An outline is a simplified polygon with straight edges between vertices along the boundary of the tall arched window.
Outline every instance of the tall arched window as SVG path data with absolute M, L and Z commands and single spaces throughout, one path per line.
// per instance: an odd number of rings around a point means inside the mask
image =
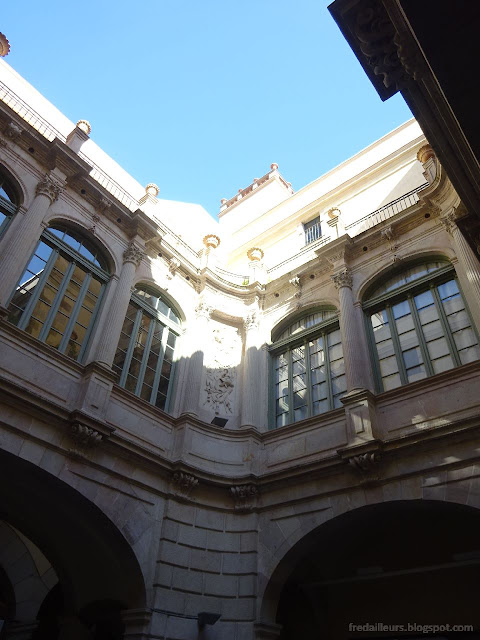
M 273 365 L 273 386 L 274 422 L 276 427 L 283 426 L 342 406 L 340 400 L 346 390 L 345 371 L 337 310 L 331 308 L 325 308 L 301 317 L 287 326 L 282 325 L 275 336 L 271 350 Z
M 11 182 L 0 167 L 0 236 L 2 235 L 11 219 L 16 212 L 18 207 L 18 198 L 15 190 Z
M 80 361 L 85 351 L 106 281 L 109 277 L 106 262 L 96 247 L 80 233 L 60 224 L 49 227 L 44 233 L 9 303 L 9 321 L 33 336 L 73 358 Z
M 478 339 L 459 289 L 452 265 L 444 260 L 416 263 L 392 275 L 370 293 L 364 306 L 367 315 L 371 340 L 374 346 L 374 361 L 378 391 L 385 391 L 427 377 L 480 358 Z
M 113 368 L 120 376 L 120 385 L 163 410 L 168 410 L 174 366 L 174 352 L 177 339 L 180 332 L 180 319 L 170 303 L 158 292 L 150 287 L 139 285 L 133 294 L 128 308 L 114 361 Z

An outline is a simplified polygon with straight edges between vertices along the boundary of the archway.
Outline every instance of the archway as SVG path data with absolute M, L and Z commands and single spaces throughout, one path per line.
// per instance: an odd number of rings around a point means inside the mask
M 310 533 L 288 552 L 273 575 L 265 594 L 265 598 L 276 598 L 276 622 L 282 625 L 281 640 L 300 638 L 343 640 L 349 638 L 372 638 L 425 637 L 425 625 L 438 625 L 434 638 L 480 638 L 480 612 L 478 606 L 480 575 L 480 511 L 463 505 L 432 501 L 416 500 L 391 502 L 363 507 L 334 518 Z M 453 625 L 472 625 L 476 633 L 452 634 Z
M 111 618 L 112 636 L 105 631 L 102 637 L 121 638 L 120 610 L 143 608 L 145 604 L 145 587 L 142 573 L 132 549 L 120 532 L 101 510 L 68 485 L 35 465 L 4 451 L 0 451 L 0 517 L 33 543 L 42 553 L 57 573 L 59 586 L 55 592 L 48 595 L 38 613 L 58 616 L 59 637 L 96 638 L 95 628 L 105 628 L 105 620 Z M 92 635 L 83 635 L 80 631 L 62 636 L 61 627 L 71 625 L 95 630 Z M 15 624 L 33 622 L 17 620 Z M 49 640 L 56 640 L 54 636 L 49 635 Z M 38 614 L 37 622 L 43 617 Z

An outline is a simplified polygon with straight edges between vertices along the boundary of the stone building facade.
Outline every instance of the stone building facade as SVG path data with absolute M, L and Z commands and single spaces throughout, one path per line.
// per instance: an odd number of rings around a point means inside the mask
M 24 639 L 269 639 L 366 637 L 355 626 L 382 621 L 382 637 L 394 637 L 392 625 L 468 625 L 479 631 L 478 587 L 480 480 L 478 447 L 480 356 L 480 263 L 456 225 L 466 210 L 414 120 L 407 123 L 296 193 L 273 164 L 267 173 L 221 205 L 218 223 L 201 206 L 161 200 L 155 183 L 142 187 L 91 141 L 88 121 L 70 122 L 7 65 L 0 60 L 1 365 L 0 484 L 0 637 Z

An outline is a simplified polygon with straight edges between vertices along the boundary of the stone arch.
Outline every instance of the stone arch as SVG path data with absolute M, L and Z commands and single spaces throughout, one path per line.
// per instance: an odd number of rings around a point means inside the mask
M 401 261 L 398 265 L 386 264 L 380 271 L 376 271 L 361 282 L 360 286 L 356 289 L 355 302 L 362 302 L 368 291 L 372 288 L 374 284 L 382 279 L 390 272 L 399 271 L 418 261 L 427 260 L 432 260 L 436 258 L 451 262 L 455 257 L 454 251 L 443 249 L 441 250 L 430 250 L 414 251 L 403 256 Z
M 318 300 L 313 303 L 303 305 L 297 309 L 296 305 L 284 312 L 281 318 L 277 320 L 271 330 L 272 340 L 275 340 L 274 336 L 278 335 L 283 330 L 291 324 L 305 316 L 323 310 L 334 310 L 338 312 L 338 303 L 333 302 L 330 300 L 318 301 Z
M 337 538 L 342 530 L 355 531 L 359 516 L 366 517 L 378 510 L 392 513 L 396 508 L 405 509 L 412 508 L 417 510 L 424 507 L 432 513 L 444 513 L 446 518 L 451 521 L 461 516 L 476 524 L 476 539 L 480 530 L 480 494 L 475 501 L 470 499 L 470 482 L 457 485 L 450 496 L 444 489 L 436 493 L 425 492 L 426 497 L 414 499 L 398 499 L 375 502 L 352 508 L 349 500 L 341 500 L 337 509 L 319 510 L 315 519 L 310 514 L 304 522 L 300 522 L 290 535 L 280 543 L 263 567 L 264 573 L 259 575 L 259 619 L 266 624 L 275 625 L 281 593 L 290 575 L 301 560 L 307 556 L 312 549 L 323 545 L 326 549 L 325 541 Z M 266 539 L 273 540 L 278 537 L 268 526 L 263 533 Z M 465 474 L 467 481 L 469 475 Z
M 51 215 L 46 217 L 43 223 L 45 228 L 51 227 L 57 224 L 63 225 L 82 235 L 100 250 L 108 266 L 108 270 L 111 275 L 118 274 L 120 270 L 121 264 L 118 259 L 102 238 L 92 234 L 85 221 L 76 218 L 67 214 L 60 215 L 53 211 Z
M 157 291 L 163 296 L 165 300 L 172 308 L 176 313 L 180 319 L 183 327 L 186 321 L 186 317 L 185 313 L 182 308 L 174 297 L 170 294 L 156 282 L 153 278 L 144 277 L 140 277 L 134 280 L 134 287 L 138 287 L 140 288 L 143 286 Z
M 33 464 L 3 450 L 0 453 L 0 501 L 3 519 L 32 541 L 43 553 L 57 573 L 65 598 L 65 609 L 75 614 L 93 601 L 117 601 L 124 609 L 135 609 L 144 607 L 146 602 L 145 584 L 142 572 L 131 546 L 103 511 L 66 483 Z
M 28 199 L 27 193 L 27 189 L 23 181 L 14 169 L 9 166 L 6 166 L 4 162 L 0 162 L 0 173 L 3 173 L 11 184 L 17 198 L 17 209 L 25 205 L 25 203 Z
M 13 590 L 15 605 L 15 619 L 21 621 L 27 621 L 35 619 L 42 604 L 49 591 L 58 581 L 58 577 L 48 561 L 38 548 L 10 525 L 0 520 L 0 565 L 4 570 Z

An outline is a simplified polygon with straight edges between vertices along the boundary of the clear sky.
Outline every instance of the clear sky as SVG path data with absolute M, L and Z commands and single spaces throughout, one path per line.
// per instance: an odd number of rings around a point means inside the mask
M 88 119 L 92 126 L 92 139 L 141 183 L 157 182 L 161 198 L 200 203 L 215 217 L 222 197 L 228 198 L 267 172 L 272 162 L 278 163 L 281 174 L 297 190 L 412 117 L 400 94 L 382 103 L 327 10 L 328 0 L 100 0 L 77 3 L 66 0 L 4 0 L 0 28 L 11 42 L 11 52 L 5 60 L 72 120 Z

